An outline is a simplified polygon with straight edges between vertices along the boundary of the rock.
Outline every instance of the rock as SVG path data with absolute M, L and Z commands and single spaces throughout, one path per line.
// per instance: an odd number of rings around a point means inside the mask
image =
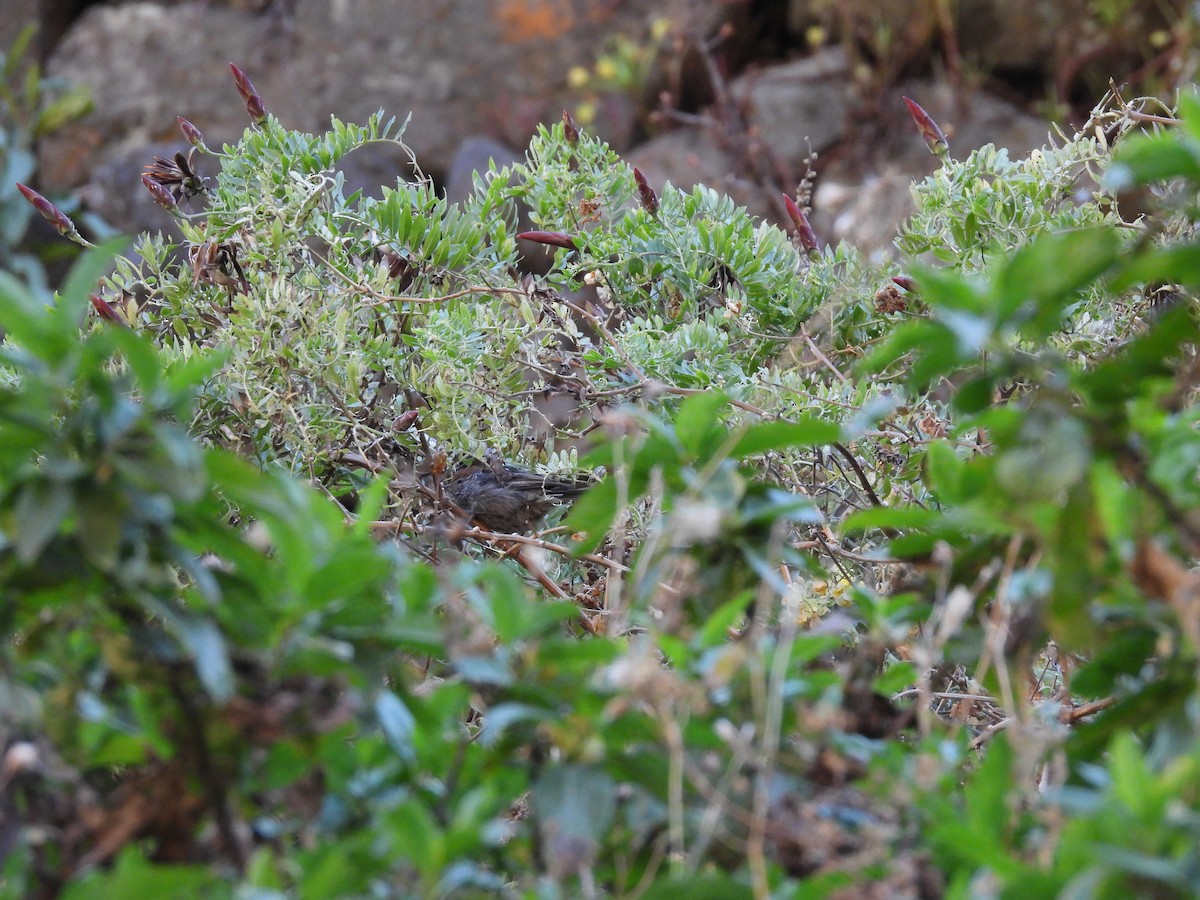
M 450 202 L 461 203 L 473 193 L 474 173 L 487 171 L 492 161 L 498 169 L 522 161 L 523 155 L 509 146 L 487 136 L 474 135 L 464 139 L 451 158 L 444 183 L 445 195 Z
M 807 156 L 813 151 L 819 152 L 839 143 L 846 131 L 846 119 L 853 102 L 848 64 L 841 48 L 827 48 L 807 57 L 747 74 L 736 79 L 731 86 L 734 96 L 745 105 L 752 129 L 773 155 L 793 172 L 800 171 Z
M 6 4 L 0 11 L 0 57 L 7 58 L 10 49 L 15 41 L 27 24 L 36 21 L 35 11 L 16 4 Z
M 746 206 L 752 214 L 762 217 L 773 215 L 763 190 L 751 180 L 738 174 L 728 154 L 721 148 L 710 130 L 701 126 L 681 128 L 661 135 L 625 153 L 626 161 L 642 170 L 651 186 L 658 192 L 667 183 L 688 192 L 697 184 L 704 184 L 731 197 L 739 205 Z
M 452 153 L 466 135 L 487 132 L 511 144 L 523 145 L 538 123 L 554 121 L 576 98 L 566 79 L 572 65 L 589 64 L 608 35 L 637 30 L 655 4 L 647 0 L 498 0 L 488 5 L 427 3 L 422 0 L 357 0 L 353 3 L 295 0 L 294 16 L 283 25 L 279 16 L 260 16 L 239 7 L 190 4 L 171 7 L 145 2 L 90 8 L 61 42 L 47 65 L 50 75 L 92 87 L 96 112 L 47 139 L 39 150 L 42 176 L 49 191 L 86 185 L 96 167 L 116 161 L 136 148 L 177 139 L 176 115 L 184 115 L 202 130 L 210 147 L 237 140 L 249 122 L 227 68 L 232 59 L 251 77 L 269 112 L 291 127 L 314 132 L 327 127 L 330 115 L 358 123 L 381 107 L 401 118 L 412 110 L 412 123 L 405 136 L 428 173 L 441 176 Z M 366 181 L 390 176 L 404 161 L 391 159 L 367 168 Z

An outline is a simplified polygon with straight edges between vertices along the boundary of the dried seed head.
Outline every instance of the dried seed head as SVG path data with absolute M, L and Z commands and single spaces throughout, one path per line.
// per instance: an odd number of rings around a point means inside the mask
M 874 294 L 874 306 L 877 311 L 886 314 L 891 314 L 905 311 L 907 307 L 907 301 L 899 289 L 894 284 L 886 284 Z
M 578 143 L 580 133 L 577 125 L 573 117 L 567 110 L 563 110 L 562 115 L 562 119 L 564 127 L 564 136 L 569 145 L 574 146 Z

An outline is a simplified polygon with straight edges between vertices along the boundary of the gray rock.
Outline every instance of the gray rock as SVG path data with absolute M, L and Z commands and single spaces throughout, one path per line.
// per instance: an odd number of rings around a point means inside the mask
M 826 48 L 811 56 L 743 75 L 731 84 L 733 95 L 746 105 L 751 126 L 772 154 L 793 171 L 799 170 L 810 151 L 820 152 L 839 142 L 845 133 L 847 114 L 852 105 L 851 80 L 845 55 L 840 48 Z
M 289 28 L 241 9 L 190 4 L 169 8 L 145 2 L 91 8 L 72 29 L 47 63 L 49 73 L 92 87 L 97 111 L 46 141 L 40 159 L 47 187 L 58 190 L 85 184 L 94 168 L 135 147 L 176 138 L 176 115 L 186 116 L 202 130 L 211 146 L 237 139 L 248 123 L 227 64 L 235 60 L 250 76 L 269 111 L 291 127 L 312 131 L 327 127 L 330 115 L 358 122 L 382 107 L 400 117 L 414 113 L 406 138 L 428 171 L 438 175 L 465 136 L 486 131 L 509 143 L 522 146 L 538 123 L 553 121 L 578 99 L 566 82 L 571 65 L 590 63 L 607 36 L 641 21 L 655 5 L 651 0 L 628 0 L 616 6 L 597 0 L 563 0 L 550 6 L 519 0 L 501 0 L 485 5 L 398 0 L 297 0 Z
M 697 184 L 704 184 L 731 197 L 736 203 L 747 207 L 750 212 L 761 217 L 770 216 L 772 212 L 763 190 L 750 179 L 738 173 L 735 164 L 707 127 L 699 126 L 681 128 L 661 135 L 629 151 L 625 156 L 626 161 L 642 170 L 652 187 L 659 192 L 667 181 L 686 192 Z

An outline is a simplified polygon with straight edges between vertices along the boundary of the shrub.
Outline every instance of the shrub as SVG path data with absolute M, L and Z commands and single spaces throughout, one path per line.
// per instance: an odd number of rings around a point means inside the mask
M 935 257 L 890 289 L 846 247 L 805 253 L 708 190 L 657 192 L 569 121 L 538 132 L 525 164 L 483 174 L 465 205 L 449 206 L 419 176 L 371 198 L 343 195 L 336 160 L 365 141 L 400 139 L 381 118 L 314 137 L 284 130 L 237 72 L 254 125 L 206 183 L 194 156 L 154 164 L 148 187 L 182 222 L 186 249 L 147 236 L 93 295 L 104 251 L 88 254 L 50 309 L 9 278 L 0 287 L 6 381 L 0 397 L 0 577 L 7 595 L 3 781 L 6 895 L 337 896 L 1188 896 L 1197 892 L 1197 484 L 1194 196 L 1200 181 L 1200 107 L 1185 100 L 1180 125 L 1164 135 L 1123 137 L 1113 164 L 1091 128 L 1037 160 L 1011 165 L 990 151 L 942 164 L 903 240 Z M 605 472 L 565 519 L 572 537 L 499 535 L 438 518 L 439 483 L 452 459 L 493 449 L 531 464 Z M 540 241 L 560 248 L 544 281 L 515 275 L 515 200 L 527 203 Z M 1173 179 L 1186 203 L 1125 223 L 1118 190 Z M 535 432 L 532 397 L 550 390 L 572 398 L 571 420 Z M 1091 164 L 1104 189 L 1059 206 L 1074 168 L 1049 159 Z M 552 457 L 558 441 L 587 429 L 593 442 Z

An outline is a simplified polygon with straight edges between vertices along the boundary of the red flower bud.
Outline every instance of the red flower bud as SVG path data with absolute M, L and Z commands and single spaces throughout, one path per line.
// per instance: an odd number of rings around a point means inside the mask
M 659 202 L 658 197 L 648 182 L 641 170 L 634 166 L 633 172 L 639 195 L 640 201 L 643 207 L 649 214 L 653 216 L 657 214 L 659 207 Z
M 797 237 L 803 250 L 810 255 L 819 250 L 819 242 L 816 235 L 803 211 L 793 199 L 786 194 L 782 194 L 786 209 L 795 229 Z
M 174 212 L 177 206 L 176 200 L 170 191 L 157 182 L 148 177 L 143 174 L 141 181 L 151 195 L 155 203 L 166 210 Z
M 113 323 L 123 325 L 127 324 L 122 316 L 118 313 L 114 307 L 105 300 L 99 294 L 91 294 L 90 300 L 95 310 L 101 318 Z
M 25 198 L 46 221 L 61 235 L 86 246 L 87 242 L 80 236 L 72 221 L 59 209 L 38 192 L 18 182 L 15 186 Z
M 392 426 L 394 431 L 401 432 L 409 430 L 417 421 L 420 413 L 416 410 L 408 410 L 400 415 L 393 421 Z
M 573 238 L 565 233 L 540 231 L 530 231 L 516 234 L 516 238 L 577 251 L 577 246 Z
M 943 157 L 948 153 L 948 141 L 944 133 L 934 120 L 919 104 L 907 97 L 902 97 L 909 112 L 931 152 L 936 156 Z
M 253 84 L 242 69 L 231 62 L 230 67 L 233 74 L 236 87 L 245 104 L 248 115 L 255 124 L 260 124 L 266 120 L 266 112 L 261 97 L 255 89 Z
M 202 150 L 205 149 L 203 134 L 195 125 L 185 118 L 180 116 L 176 119 L 185 138 L 192 146 Z

